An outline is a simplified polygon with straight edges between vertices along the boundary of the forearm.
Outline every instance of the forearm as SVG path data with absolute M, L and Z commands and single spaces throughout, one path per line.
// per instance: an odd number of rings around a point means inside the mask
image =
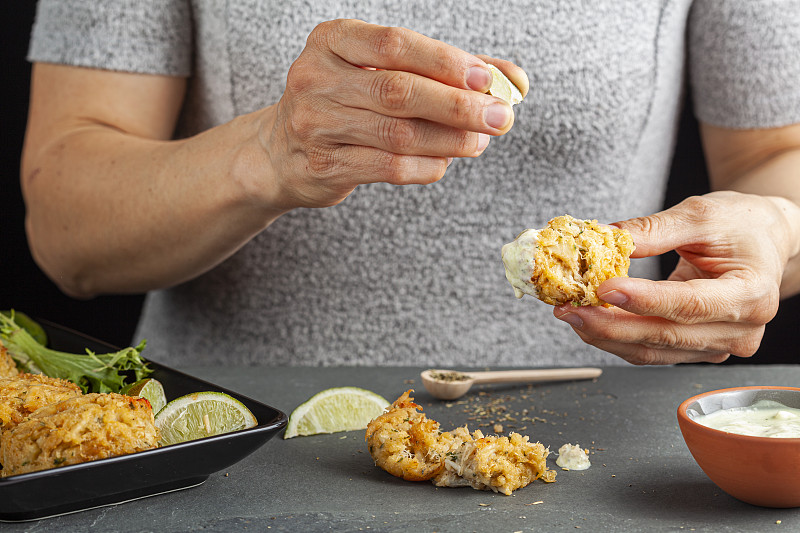
M 259 123 L 255 114 L 244 116 L 192 138 L 178 141 L 149 140 L 100 124 L 75 125 L 33 153 L 28 149 L 23 157 L 22 184 L 27 207 L 26 227 L 33 256 L 45 272 L 67 293 L 84 297 L 106 292 L 141 292 L 185 281 L 209 269 L 224 260 L 282 213 L 271 208 L 257 185 L 269 181 L 267 155 L 257 142 Z
M 782 233 L 781 238 L 786 244 L 786 265 L 781 286 L 781 297 L 785 298 L 800 293 L 800 149 L 785 151 L 774 156 L 754 168 L 748 169 L 739 176 L 725 184 L 724 188 L 744 193 L 770 197 L 784 218 L 784 223 L 774 229 Z M 712 186 L 722 188 L 716 181 L 712 174 Z

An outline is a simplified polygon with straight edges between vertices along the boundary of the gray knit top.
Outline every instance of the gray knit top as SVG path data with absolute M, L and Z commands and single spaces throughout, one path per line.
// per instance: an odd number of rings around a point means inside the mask
M 610 222 L 661 210 L 685 79 L 689 76 L 700 120 L 732 128 L 780 126 L 800 121 L 800 0 L 506 0 L 502 2 L 462 0 L 41 0 L 33 32 L 29 59 L 108 69 L 190 77 L 177 136 L 188 136 L 279 100 L 289 66 L 302 50 L 307 36 L 320 21 L 345 17 L 410 28 L 469 51 L 512 60 L 528 72 L 532 92 L 517 108 L 512 132 L 493 141 L 481 158 L 454 161 L 442 181 L 428 186 L 361 185 L 342 205 L 323 209 L 298 209 L 283 216 L 222 265 L 192 281 L 148 295 L 136 338 L 147 338 L 149 357 L 168 364 L 232 362 L 243 364 L 409 364 L 458 366 L 615 364 L 622 360 L 583 344 L 567 325 L 552 317 L 552 307 L 531 298 L 515 299 L 500 260 L 500 247 L 525 228 L 540 226 L 561 213 Z M 630 274 L 645 277 L 657 276 L 654 260 L 635 260 Z

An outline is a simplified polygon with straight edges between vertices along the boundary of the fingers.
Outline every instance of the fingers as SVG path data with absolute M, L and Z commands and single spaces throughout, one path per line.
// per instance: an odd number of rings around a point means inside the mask
M 419 184 L 430 184 L 442 178 L 449 163 L 447 158 L 440 157 L 412 156 L 393 153 L 371 147 L 352 145 L 342 145 L 337 147 L 321 149 L 306 155 L 308 174 L 306 179 L 295 185 L 295 190 L 292 194 L 294 203 L 299 206 L 308 207 L 326 207 L 338 203 L 352 191 L 354 182 L 363 183 L 385 182 L 396 185 Z
M 694 279 L 686 281 L 655 281 L 633 278 L 613 278 L 601 284 L 597 291 L 598 297 L 611 304 L 641 316 L 654 316 L 682 324 L 695 324 L 707 322 L 743 322 L 764 324 L 773 318 L 778 306 L 778 296 L 766 293 L 762 294 L 757 282 L 741 278 L 732 272 L 715 279 Z
M 648 216 L 635 218 L 619 222 L 614 225 L 631 232 L 636 247 L 631 257 L 648 257 L 661 254 L 689 244 L 698 238 L 697 215 L 689 204 L 682 203 L 667 210 Z
M 340 136 L 342 142 L 348 144 L 370 146 L 398 154 L 444 157 L 474 157 L 480 155 L 489 144 L 490 137 L 482 133 L 475 133 L 450 127 L 420 119 L 402 119 L 381 115 L 377 116 L 364 110 L 353 110 L 348 116 L 348 121 Z
M 491 84 L 491 75 L 482 60 L 460 49 L 404 28 L 386 27 L 355 20 L 338 20 L 319 24 L 309 38 L 309 43 L 325 48 L 352 65 L 413 73 L 457 88 L 485 92 Z
M 636 365 L 667 365 L 683 363 L 722 363 L 730 357 L 731 353 L 710 353 L 699 351 L 678 350 L 666 348 L 655 348 L 640 344 L 625 344 L 608 341 L 592 340 L 584 337 L 584 341 L 604 351 L 615 354 L 630 363 Z
M 618 355 L 635 364 L 671 364 L 681 362 L 717 362 L 724 359 L 730 354 L 746 357 L 754 354 L 758 347 L 764 331 L 763 325 L 745 325 L 721 322 L 692 325 L 678 324 L 656 317 L 640 317 L 618 309 L 592 308 L 574 308 L 570 306 L 561 306 L 554 309 L 554 316 L 569 323 L 584 342 Z
M 499 98 L 486 94 L 454 88 L 425 77 L 402 71 L 372 70 L 357 69 L 352 75 L 353 91 L 348 94 L 349 98 L 343 98 L 342 103 L 350 107 L 367 109 L 379 114 L 401 118 L 422 118 L 463 130 L 486 133 L 492 135 L 503 135 L 513 126 L 514 114 L 510 105 Z

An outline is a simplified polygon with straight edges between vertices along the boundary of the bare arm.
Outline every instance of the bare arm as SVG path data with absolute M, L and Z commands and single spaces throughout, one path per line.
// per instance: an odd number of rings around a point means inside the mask
M 728 130 L 701 123 L 701 132 L 709 170 L 712 188 L 716 190 L 730 190 L 767 197 L 775 204 L 777 211 L 786 217 L 779 229 L 784 233 L 780 238 L 785 241 L 787 261 L 781 286 L 781 296 L 786 297 L 800 293 L 800 124 L 767 130 Z
M 105 291 L 133 292 L 176 283 L 201 273 L 229 255 L 277 215 L 249 200 L 249 193 L 236 175 L 241 157 L 259 158 L 251 116 L 185 141 L 170 141 L 184 90 L 184 79 L 39 64 L 34 66 L 29 121 L 22 161 L 22 185 L 28 211 L 26 225 L 33 255 L 45 271 L 67 293 L 84 297 Z
M 491 79 L 483 60 L 445 44 L 404 29 L 375 26 L 356 21 L 334 21 L 318 25 L 288 75 L 286 91 L 279 102 L 185 140 L 170 141 L 184 90 L 183 79 L 119 73 L 41 64 L 34 67 L 29 125 L 23 158 L 22 184 L 28 210 L 27 229 L 34 258 L 63 291 L 79 297 L 106 292 L 136 292 L 169 286 L 194 277 L 221 262 L 287 210 L 299 207 L 324 207 L 340 203 L 358 184 L 380 181 L 396 184 L 427 184 L 442 178 L 451 157 L 475 157 L 484 151 L 491 135 L 503 135 L 513 124 L 513 112 L 507 103 L 484 93 Z M 528 82 L 522 70 L 506 62 L 497 63 L 526 92 Z

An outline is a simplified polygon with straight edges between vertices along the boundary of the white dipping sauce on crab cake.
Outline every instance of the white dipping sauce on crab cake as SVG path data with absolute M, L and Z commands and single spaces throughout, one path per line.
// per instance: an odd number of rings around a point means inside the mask
M 800 438 L 800 409 L 792 408 L 771 400 L 761 400 L 750 406 L 724 409 L 696 417 L 694 421 L 707 427 L 727 432 L 750 436 L 777 438 Z

